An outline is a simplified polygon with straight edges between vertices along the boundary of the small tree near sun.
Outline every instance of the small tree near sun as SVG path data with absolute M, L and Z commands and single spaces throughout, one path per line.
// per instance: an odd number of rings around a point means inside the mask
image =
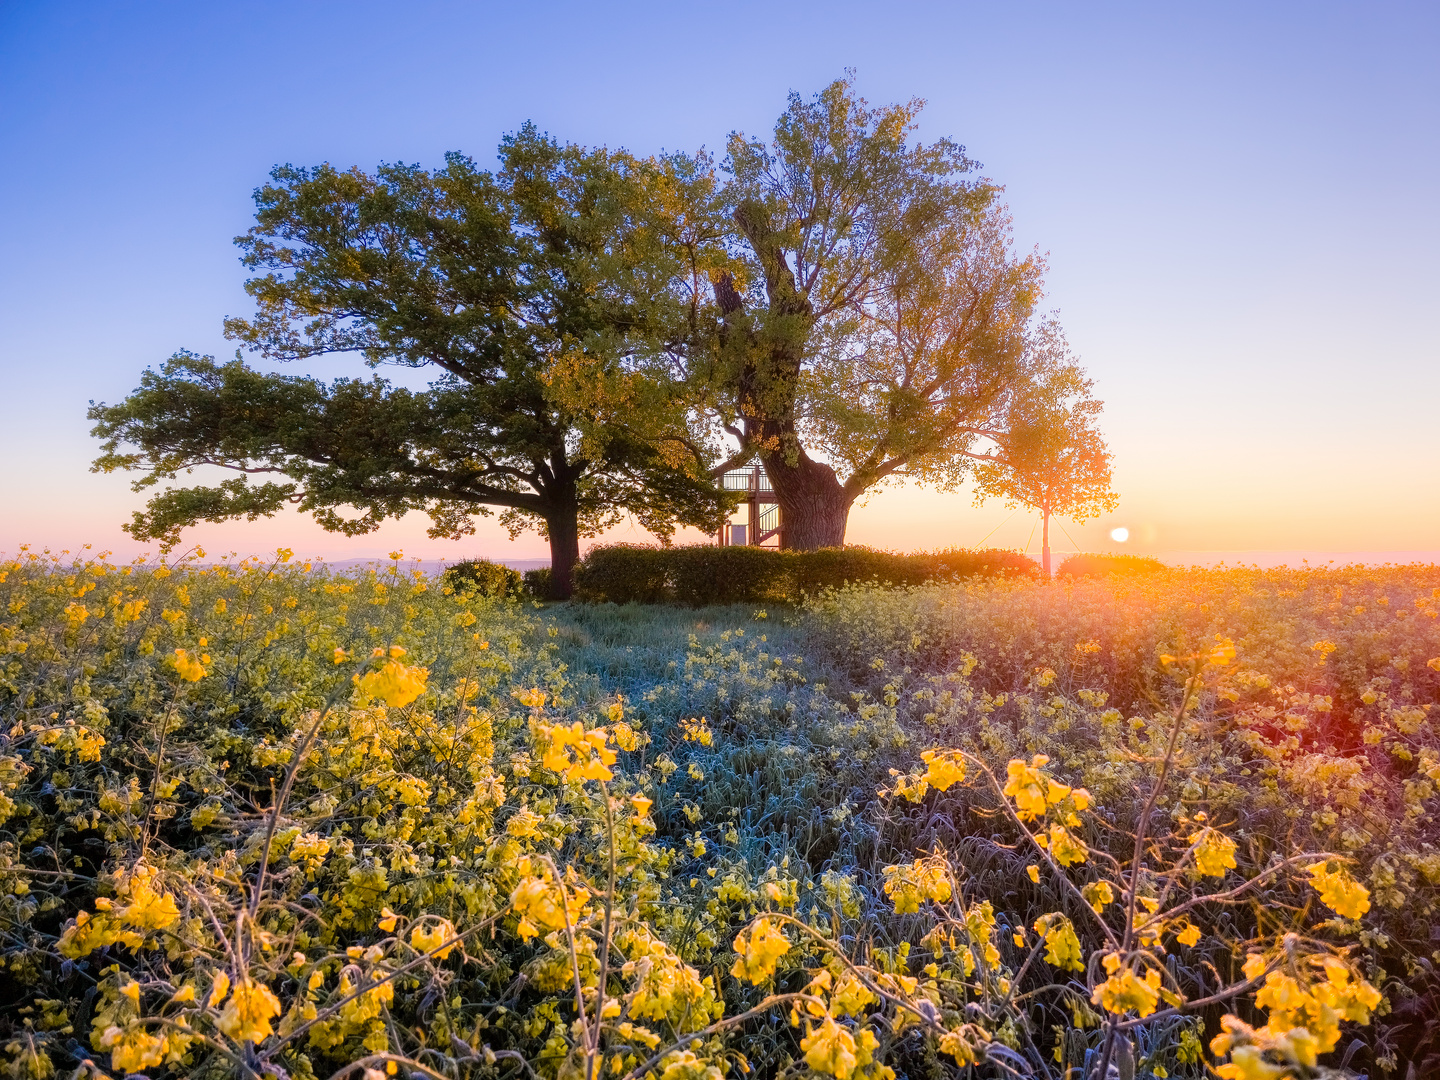
M 1078 366 L 1064 359 L 1063 342 L 1054 342 L 1060 357 L 1027 391 L 1014 400 L 1006 430 L 997 436 L 994 457 L 975 468 L 976 504 L 999 497 L 1009 506 L 1025 505 L 1042 513 L 1042 564 L 1047 580 L 1052 573 L 1048 523 L 1053 513 L 1080 522 L 1115 509 L 1119 497 L 1111 490 L 1112 457 L 1096 424 L 1104 403 L 1091 397 L 1092 383 Z

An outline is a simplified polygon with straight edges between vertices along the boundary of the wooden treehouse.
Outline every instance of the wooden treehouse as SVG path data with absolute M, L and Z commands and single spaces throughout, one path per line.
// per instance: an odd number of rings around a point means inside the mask
M 719 485 L 723 490 L 742 493 L 741 511 L 745 516 L 745 522 L 726 521 L 718 533 L 719 546 L 739 545 L 762 546 L 773 540 L 776 547 L 781 546 L 783 525 L 777 497 L 762 466 L 757 464 L 741 469 L 728 471 L 721 475 Z

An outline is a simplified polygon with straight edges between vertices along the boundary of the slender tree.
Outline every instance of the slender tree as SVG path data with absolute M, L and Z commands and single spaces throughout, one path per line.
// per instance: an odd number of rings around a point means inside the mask
M 155 495 L 127 528 L 138 537 L 174 541 L 180 529 L 197 522 L 269 515 L 292 503 L 332 530 L 357 535 L 415 509 L 430 514 L 433 536 L 456 537 L 473 532 L 473 517 L 498 511 L 511 533 L 537 527 L 551 543 L 554 596 L 568 596 L 580 537 L 607 527 L 627 511 L 664 539 L 678 523 L 713 528 L 725 504 L 708 475 L 714 458 L 673 370 L 671 344 L 689 333 L 679 277 L 687 273 L 683 222 L 654 214 L 684 181 L 667 162 L 645 163 L 625 154 L 559 145 L 528 127 L 501 144 L 502 171 L 495 176 L 456 154 L 437 172 L 401 165 L 375 171 L 280 167 L 256 194 L 257 224 L 238 240 L 246 266 L 262 272 L 246 284 L 258 307 L 253 317 L 226 320 L 226 335 L 270 360 L 304 361 L 332 354 L 432 373 L 428 387 L 414 390 L 379 377 L 321 380 L 272 374 L 183 352 L 142 378 L 140 389 L 120 404 L 91 406 L 104 451 L 95 468 L 143 470 L 137 491 L 205 465 L 240 474 L 213 486 L 176 486 Z
M 1104 403 L 1091 397 L 1092 383 L 1076 365 L 1065 358 L 1064 342 L 1057 328 L 1050 325 L 1044 368 L 1024 392 L 1014 398 L 1004 431 L 997 434 L 993 459 L 980 463 L 975 470 L 976 504 L 997 496 L 1011 506 L 1025 505 L 1042 514 L 1042 566 L 1048 580 L 1052 570 L 1048 528 L 1052 514 L 1083 522 L 1103 512 L 1113 511 L 1119 499 L 1112 489 L 1112 457 L 1096 424 Z
M 714 264 L 715 331 L 695 350 L 695 371 L 717 391 L 721 424 L 741 445 L 728 465 L 759 455 L 783 512 L 783 545 L 804 549 L 842 545 L 850 507 L 870 489 L 896 476 L 952 488 L 957 485 L 1027 379 L 1033 311 L 1041 293 L 1042 259 L 1015 256 L 998 187 L 978 178 L 963 148 L 945 139 L 926 146 L 912 139 L 920 102 L 871 110 L 842 79 L 808 102 L 793 94 L 769 144 L 732 134 L 725 165 L 730 177 L 716 195 L 731 228 L 727 264 Z

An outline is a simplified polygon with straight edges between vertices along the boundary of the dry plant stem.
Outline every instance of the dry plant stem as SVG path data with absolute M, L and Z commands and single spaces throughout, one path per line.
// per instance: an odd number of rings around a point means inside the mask
M 353 992 L 328 1006 L 313 1019 L 305 1022 L 280 1039 L 266 1050 L 264 1057 L 267 1058 L 314 1026 L 337 1014 L 343 1006 L 376 988 L 405 974 L 419 966 L 439 952 L 451 948 L 490 926 L 508 912 L 508 906 L 504 911 L 424 953 L 411 962 L 396 969 L 382 978 L 357 987 Z
M 823 1008 L 826 1004 L 820 999 L 802 992 L 768 996 L 750 1010 L 718 1021 L 701 1030 L 684 1035 L 668 1046 L 656 1052 L 651 1058 L 632 1069 L 620 1080 L 638 1080 L 651 1070 L 668 1054 L 685 1049 L 689 1045 L 760 1015 L 766 1014 L 778 1006 L 800 1001 L 814 1002 Z
M 1210 894 L 1193 898 L 1180 904 L 1165 913 L 1170 917 L 1184 913 L 1202 904 L 1213 903 L 1224 904 L 1237 902 L 1243 894 L 1268 878 L 1297 863 L 1309 863 L 1318 860 L 1346 859 L 1348 857 L 1326 852 L 1320 852 L 1290 857 L 1259 873 L 1255 877 L 1224 893 Z
M 1044 935 L 1040 934 L 1036 945 L 1032 947 L 1024 962 L 1011 981 L 1011 989 L 1002 1004 L 1002 1008 L 1008 1008 L 1016 997 L 1016 993 L 1024 977 L 1031 965 L 1038 957 L 1045 947 L 1045 940 Z
M 912 1014 L 925 1025 L 935 1031 L 945 1030 L 931 1017 L 926 1015 L 904 1000 L 894 996 L 869 979 L 864 972 L 847 957 L 842 950 L 835 948 L 832 954 L 842 962 L 861 983 L 883 1000 Z M 836 944 L 796 917 L 779 912 L 767 913 L 766 918 L 795 926 L 813 939 L 823 944 L 832 945 Z
M 274 799 L 261 856 L 260 862 L 248 907 L 248 914 L 251 921 L 257 916 L 272 847 L 273 838 L 278 826 L 278 821 L 292 789 L 300 767 L 312 746 L 329 712 L 338 698 L 338 692 L 326 702 L 296 753 L 278 795 Z M 240 931 L 240 925 L 237 917 L 237 944 L 240 949 L 242 960 L 248 963 L 249 952 L 247 943 Z
M 237 958 L 229 937 L 224 931 L 222 925 L 209 903 L 198 889 L 190 881 L 182 879 L 184 886 L 194 899 L 204 908 L 218 939 L 224 947 L 229 958 L 232 966 L 237 965 Z
M 155 767 L 143 819 L 142 830 L 141 861 L 148 852 L 151 818 L 155 805 L 160 777 L 163 766 L 163 758 L 167 729 L 180 693 L 184 693 L 181 687 L 171 700 L 162 719 L 158 741 Z
M 432 1069 L 413 1059 L 403 1056 L 383 1053 L 373 1055 L 348 1063 L 332 1074 L 329 1080 L 338 1080 L 369 1068 L 374 1065 L 383 1065 L 389 1063 L 405 1066 L 413 1074 L 418 1073 L 435 1080 L 451 1080 L 443 1074 Z
M 612 917 L 617 869 L 613 811 L 607 785 L 602 781 L 600 785 L 602 800 L 605 806 L 609 860 L 608 876 L 604 910 L 604 926 L 599 967 L 599 980 L 597 986 L 596 1021 L 587 1061 L 587 1080 L 594 1080 L 594 1067 L 598 1056 L 608 974 L 608 966 L 612 933 Z M 591 1038 L 587 1030 L 587 1039 Z
M 1256 977 L 1207 997 L 1185 1001 L 1182 1006 L 1175 1006 L 1153 1013 L 1147 1017 L 1123 1021 L 1116 1025 L 1123 1031 L 1146 1024 L 1180 1015 L 1186 1010 L 1225 1002 L 1260 985 L 1269 973 L 1277 969 L 1279 965 L 1272 964 Z
M 1125 923 L 1120 952 L 1128 957 L 1133 947 L 1135 916 L 1147 828 L 1159 796 L 1167 781 L 1183 727 L 1185 714 L 1199 685 L 1203 661 L 1198 658 L 1192 662 L 1191 674 L 1186 682 L 1182 699 L 1175 711 L 1170 739 L 1161 768 L 1137 823 L 1136 837 L 1129 882 Z M 1118 1014 L 1112 1013 L 1107 1018 L 1106 1035 L 1096 1076 L 1102 1079 L 1107 1076 L 1122 1022 Z
M 1040 845 L 1031 831 L 1019 817 L 1005 796 L 1003 786 L 983 762 L 968 753 L 961 751 L 966 760 L 974 764 L 987 778 L 996 792 L 1000 803 L 1011 821 L 1040 853 L 1056 880 L 1061 881 L 1078 902 L 1082 909 L 1091 912 L 1112 949 L 1119 949 L 1119 943 L 1110 927 L 1054 860 L 1047 848 Z
M 586 1035 L 587 1076 L 590 1075 L 593 1062 L 593 1054 L 589 1046 L 589 1030 L 583 998 L 583 987 L 578 965 L 578 954 L 575 944 L 574 931 L 569 919 L 568 906 L 568 891 L 565 886 L 563 878 L 553 862 L 547 856 L 546 861 L 555 877 L 557 886 L 561 893 L 561 911 L 564 923 L 575 991 L 577 1013 L 582 1032 Z M 597 1006 L 597 1031 L 601 1020 Z

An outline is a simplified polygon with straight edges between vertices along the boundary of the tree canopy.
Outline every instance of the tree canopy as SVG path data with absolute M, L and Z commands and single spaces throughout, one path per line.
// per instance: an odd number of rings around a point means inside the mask
M 1077 365 L 1069 361 L 1057 326 L 1047 325 L 1048 345 L 1041 370 L 1022 392 L 1014 396 L 1003 432 L 996 433 L 997 453 L 975 469 L 976 503 L 998 496 L 1011 506 L 1024 505 L 1042 514 L 1042 566 L 1047 577 L 1052 573 L 1048 526 L 1052 514 L 1083 522 L 1101 513 L 1114 510 L 1119 499 L 1112 489 L 1111 456 L 1096 423 L 1104 404 L 1091 396 L 1092 383 Z
M 715 528 L 730 504 L 713 477 L 758 455 L 780 502 L 782 546 L 804 549 L 842 545 L 850 506 L 893 477 L 954 489 L 977 468 L 1016 467 L 1026 435 L 1008 425 L 1049 422 L 1037 403 L 1054 390 L 1054 322 L 1037 316 L 1046 265 L 1037 253 L 1016 253 L 1001 192 L 954 141 L 915 138 L 920 101 L 872 109 L 843 78 L 808 100 L 793 93 L 768 142 L 732 133 L 719 169 L 706 153 L 640 159 L 626 152 L 562 145 L 529 126 L 502 141 L 497 173 L 454 153 L 434 172 L 409 164 L 356 169 L 278 167 L 256 195 L 256 225 L 239 239 L 255 313 L 225 321 L 226 335 L 270 362 L 303 362 L 338 354 L 376 368 L 424 369 L 431 381 L 421 388 L 375 374 L 324 381 L 178 352 L 123 402 L 90 409 L 104 447 L 95 467 L 141 471 L 138 491 L 166 484 L 127 527 L 135 536 L 173 542 L 185 526 L 300 507 L 327 528 L 355 535 L 415 509 L 430 515 L 433 536 L 461 537 L 493 511 L 513 533 L 534 526 L 550 539 L 556 595 L 567 595 L 580 541 L 630 514 L 664 540 L 680 525 Z M 237 474 L 218 483 L 176 484 L 181 473 L 212 465 Z
M 1010 397 L 1025 383 L 1044 264 L 1037 255 L 1015 256 L 999 187 L 974 175 L 977 167 L 962 147 L 944 138 L 927 145 L 912 139 L 921 102 L 872 109 L 841 79 L 808 101 L 793 93 L 769 143 L 732 134 L 717 202 L 729 221 L 728 261 L 714 276 L 714 300 L 719 324 L 707 347 L 696 349 L 696 368 L 717 392 L 721 423 L 741 443 L 738 457 L 760 456 L 778 496 L 787 546 L 809 548 L 842 544 L 850 506 L 877 484 L 902 475 L 951 489 L 962 481 L 982 439 L 996 432 Z
M 378 376 L 322 380 L 270 373 L 183 352 L 142 377 L 140 388 L 118 405 L 92 405 L 90 415 L 104 444 L 96 469 L 141 470 L 141 490 L 207 465 L 239 473 L 213 486 L 181 486 L 158 492 L 127 528 L 138 537 L 174 541 L 180 529 L 198 522 L 273 514 L 289 503 L 312 513 L 325 528 L 356 535 L 415 509 L 430 514 L 433 535 L 457 537 L 473 531 L 473 517 L 497 511 L 511 532 L 537 526 L 551 541 L 556 595 L 567 595 L 579 538 L 614 524 L 625 510 L 662 538 L 680 524 L 714 527 L 726 503 L 707 475 L 716 454 L 674 365 L 674 345 L 690 332 L 683 277 L 695 268 L 686 262 L 684 216 L 656 214 L 689 181 L 676 162 L 560 145 L 528 126 L 501 144 L 502 171 L 492 175 L 457 153 L 435 172 L 408 165 L 383 166 L 374 172 L 281 166 L 256 194 L 256 226 L 237 240 L 246 266 L 261 272 L 245 285 L 257 305 L 253 317 L 226 320 L 226 335 L 271 361 L 302 361 L 330 354 L 354 355 L 369 365 L 428 369 L 435 376 L 425 389 L 410 389 Z

